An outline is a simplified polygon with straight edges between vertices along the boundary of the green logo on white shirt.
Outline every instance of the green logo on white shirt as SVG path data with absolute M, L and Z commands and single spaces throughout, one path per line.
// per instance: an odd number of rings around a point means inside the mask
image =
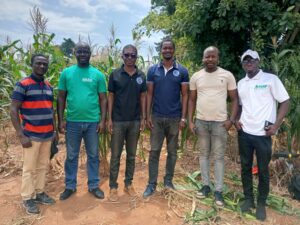
M 267 88 L 267 85 L 266 84 L 262 85 L 257 84 L 256 86 L 255 84 L 255 89 L 263 89 Z

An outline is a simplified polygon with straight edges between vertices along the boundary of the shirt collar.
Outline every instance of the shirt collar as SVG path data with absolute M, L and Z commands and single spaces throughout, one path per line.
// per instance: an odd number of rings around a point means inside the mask
M 44 82 L 44 77 L 43 77 L 40 79 L 36 76 L 32 74 L 30 76 L 31 80 L 32 79 L 36 82 L 38 83 L 43 82 Z
M 249 78 L 247 74 L 246 75 L 245 79 L 246 81 L 253 80 L 259 80 L 261 78 L 262 74 L 263 73 L 261 69 L 260 69 L 258 73 L 252 78 Z
M 173 59 L 173 68 L 179 69 L 178 68 L 178 64 L 175 59 L 174 61 Z M 163 65 L 163 61 L 162 61 L 158 64 L 160 65 L 158 66 L 163 68 L 164 66 Z

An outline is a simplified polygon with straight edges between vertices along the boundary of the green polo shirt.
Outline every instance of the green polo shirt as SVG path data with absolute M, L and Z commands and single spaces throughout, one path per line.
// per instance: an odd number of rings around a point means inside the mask
M 77 65 L 73 65 L 63 70 L 60 77 L 59 82 L 58 89 L 62 90 L 67 92 L 67 121 L 76 122 L 96 122 L 100 121 L 101 114 L 100 113 L 99 97 L 99 93 L 106 93 L 106 84 L 105 77 L 99 70 L 94 67 L 90 65 L 85 68 L 78 67 Z

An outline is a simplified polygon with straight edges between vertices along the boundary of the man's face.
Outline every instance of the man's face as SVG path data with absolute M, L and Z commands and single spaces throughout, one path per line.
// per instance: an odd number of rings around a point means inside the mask
M 175 51 L 174 47 L 172 43 L 173 42 L 167 41 L 165 43 L 164 41 L 161 48 L 161 52 L 163 59 L 169 60 L 172 59 Z
M 212 71 L 216 70 L 219 60 L 219 58 L 217 50 L 207 50 L 209 51 L 205 51 L 203 57 L 202 61 L 205 67 L 208 71 Z
M 49 63 L 48 59 L 42 56 L 36 56 L 33 61 L 32 66 L 33 74 L 37 75 L 38 76 L 42 76 L 47 72 Z
M 254 59 L 250 56 L 246 56 L 243 60 L 242 62 L 242 66 L 244 70 L 247 74 L 251 74 L 256 73 L 259 69 L 259 61 L 258 59 Z
M 135 49 L 131 48 L 127 48 L 123 50 L 122 58 L 123 60 L 125 65 L 128 66 L 134 66 L 136 62 L 137 58 L 137 54 Z
M 89 64 L 89 61 L 91 56 L 91 52 L 89 47 L 87 46 L 80 46 L 76 49 L 75 54 L 77 61 L 77 63 L 80 65 L 85 65 Z

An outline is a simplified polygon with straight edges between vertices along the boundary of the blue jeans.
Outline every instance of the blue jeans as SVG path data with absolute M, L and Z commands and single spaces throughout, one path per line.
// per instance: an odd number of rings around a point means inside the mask
M 78 160 L 80 149 L 81 141 L 83 138 L 85 145 L 87 157 L 87 164 L 88 184 L 88 188 L 91 189 L 98 187 L 99 183 L 99 163 L 98 138 L 98 134 L 96 130 L 98 122 L 67 122 L 66 129 L 66 137 L 67 155 L 65 163 L 65 184 L 67 189 L 75 189 L 77 184 L 77 180 Z
M 140 121 L 126 121 L 124 122 L 113 122 L 113 131 L 111 139 L 111 149 L 110 172 L 110 177 L 109 184 L 110 188 L 118 188 L 118 184 L 117 182 L 119 171 L 120 163 L 120 159 L 123 148 L 125 141 L 126 151 L 126 165 L 125 178 L 124 182 L 126 187 L 132 184 L 133 177 L 135 168 L 135 161 L 137 146 L 140 130 Z
M 150 138 L 151 145 L 151 149 L 149 159 L 149 179 L 148 183 L 156 185 L 157 183 L 158 171 L 160 154 L 164 139 L 166 138 L 167 144 L 167 150 L 166 173 L 164 179 L 164 183 L 166 184 L 172 181 L 174 175 L 174 171 L 176 163 L 177 157 L 178 140 L 179 126 L 180 118 L 168 118 L 152 117 L 153 126 Z
M 246 133 L 242 130 L 238 130 L 238 138 L 239 148 L 241 163 L 241 174 L 244 194 L 246 199 L 254 199 L 253 189 L 252 170 L 254 152 L 256 155 L 257 163 L 259 180 L 257 202 L 265 204 L 267 197 L 269 193 L 269 163 L 271 159 L 272 149 L 272 141 L 270 136 L 257 136 Z
M 215 186 L 215 190 L 221 192 L 223 188 L 224 172 L 224 156 L 226 148 L 227 140 L 227 133 L 226 128 L 222 126 L 223 122 L 213 121 L 207 121 L 196 119 L 196 124 L 195 122 L 197 136 L 199 137 L 200 161 L 201 176 L 204 185 L 210 185 L 210 176 L 209 172 L 210 162 L 209 157 L 212 152 L 214 156 L 214 164 Z

